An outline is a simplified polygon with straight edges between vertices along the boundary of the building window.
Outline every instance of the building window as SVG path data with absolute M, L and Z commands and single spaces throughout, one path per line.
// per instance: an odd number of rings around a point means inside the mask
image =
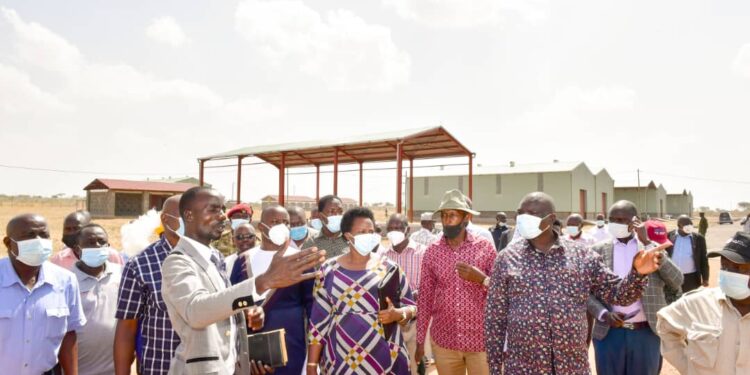
M 497 176 L 496 174 L 496 194 L 500 195 L 501 193 L 502 195 L 502 176 L 498 174 Z
M 544 184 L 543 173 L 537 173 L 537 191 L 544 191 Z
M 463 176 L 459 176 L 458 179 L 458 190 L 462 192 L 464 191 L 464 178 Z
M 423 189 L 424 195 L 429 195 L 429 179 L 428 177 L 424 177 L 423 180 Z

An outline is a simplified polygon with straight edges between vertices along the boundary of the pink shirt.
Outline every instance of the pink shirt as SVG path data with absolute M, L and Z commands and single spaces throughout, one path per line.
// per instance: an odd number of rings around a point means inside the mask
M 448 245 L 444 237 L 427 248 L 423 259 L 417 309 L 417 343 L 424 343 L 429 323 L 432 318 L 432 326 L 430 330 L 432 341 L 442 348 L 466 352 L 485 352 L 484 331 L 484 311 L 488 290 L 482 285 L 461 279 L 456 270 L 456 262 L 463 261 L 478 268 L 489 277 L 497 254 L 492 243 L 467 231 L 465 241 L 455 250 Z
M 50 262 L 68 270 L 71 270 L 76 262 L 79 260 L 71 249 L 66 247 L 50 258 Z M 120 265 L 124 265 L 123 259 L 119 253 L 115 249 L 110 249 L 108 261 Z
M 425 247 L 418 243 L 410 241 L 400 254 L 394 250 L 392 246 L 383 254 L 399 265 L 405 274 L 410 287 L 413 293 L 419 291 L 419 286 L 421 267 L 425 251 Z
M 639 243 L 635 235 L 632 239 L 625 244 L 618 240 L 614 240 L 613 257 L 613 272 L 623 279 L 632 271 L 633 260 L 639 249 Z M 613 306 L 613 311 L 627 314 L 637 310 L 640 310 L 635 316 L 625 322 L 643 322 L 647 321 L 641 300 L 639 299 L 631 305 L 625 306 Z

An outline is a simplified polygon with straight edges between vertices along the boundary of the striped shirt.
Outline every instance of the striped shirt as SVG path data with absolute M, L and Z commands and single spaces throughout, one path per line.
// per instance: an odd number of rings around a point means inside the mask
M 142 357 L 139 363 L 139 374 L 146 375 L 167 374 L 175 350 L 180 342 L 179 338 L 173 330 L 161 292 L 161 284 L 162 280 L 161 266 L 173 248 L 164 237 L 149 246 L 139 254 L 128 261 L 124 268 L 120 286 L 118 307 L 115 317 L 119 319 L 138 319 L 143 347 Z
M 391 245 L 384 254 L 386 256 L 401 267 L 405 274 L 410 287 L 413 293 L 418 291 L 422 261 L 426 248 L 420 244 L 412 241 L 410 241 L 400 254 L 394 250 Z

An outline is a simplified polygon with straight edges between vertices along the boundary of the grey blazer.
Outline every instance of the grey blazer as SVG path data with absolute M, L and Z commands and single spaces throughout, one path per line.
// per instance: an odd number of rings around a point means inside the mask
M 172 359 L 169 371 L 169 375 L 218 374 L 216 375 L 250 374 L 246 321 L 242 310 L 253 305 L 252 295 L 255 279 L 251 278 L 228 288 L 215 266 L 206 261 L 190 243 L 181 239 L 162 265 L 162 293 L 173 328 L 181 340 Z M 231 332 L 230 317 L 235 316 L 236 329 L 236 342 L 230 342 Z M 237 363 L 229 363 L 230 347 L 236 347 Z
M 667 256 L 663 256 L 663 261 L 658 271 L 653 273 L 648 276 L 648 284 L 641 298 L 643 309 L 652 331 L 656 334 L 657 312 L 667 305 L 664 293 L 664 286 L 668 285 L 676 289 L 680 290 L 683 280 L 683 275 L 677 266 Z M 595 323 L 593 329 L 592 337 L 597 340 L 601 340 L 606 337 L 609 329 L 609 325 L 596 319 L 602 310 L 610 311 L 611 307 L 590 294 L 588 301 L 588 311 L 594 318 Z M 601 255 L 606 266 L 613 270 L 613 258 L 614 240 L 607 240 L 599 243 L 593 246 L 592 250 Z M 639 242 L 639 247 L 642 246 Z

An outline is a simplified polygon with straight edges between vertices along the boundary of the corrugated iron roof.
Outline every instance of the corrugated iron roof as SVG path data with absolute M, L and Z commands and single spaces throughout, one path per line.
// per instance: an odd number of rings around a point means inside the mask
M 96 179 L 89 184 L 82 190 L 105 189 L 111 190 L 134 191 L 164 192 L 171 193 L 182 193 L 195 186 L 195 184 L 183 183 L 158 182 L 154 181 L 139 181 L 112 179 Z

